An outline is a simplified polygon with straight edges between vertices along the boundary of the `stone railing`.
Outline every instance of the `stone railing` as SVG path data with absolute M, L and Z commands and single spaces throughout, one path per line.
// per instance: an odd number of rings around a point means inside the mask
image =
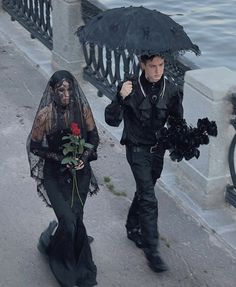
M 184 88 L 184 115 L 188 123 L 196 126 L 198 118 L 202 118 L 207 117 L 211 120 L 216 121 L 218 128 L 218 136 L 215 138 L 210 138 L 210 144 L 200 148 L 201 153 L 198 160 L 194 159 L 189 161 L 185 161 L 180 164 L 181 170 L 189 182 L 192 183 L 193 188 L 185 191 L 193 201 L 204 209 L 216 208 L 225 205 L 225 200 L 226 188 L 232 180 L 229 168 L 229 150 L 231 141 L 235 134 L 235 131 L 230 123 L 233 109 L 231 100 L 232 94 L 236 92 L 236 72 L 223 67 L 218 68 L 200 69 L 186 72 Z M 230 153 L 230 160 L 234 162 L 234 155 Z

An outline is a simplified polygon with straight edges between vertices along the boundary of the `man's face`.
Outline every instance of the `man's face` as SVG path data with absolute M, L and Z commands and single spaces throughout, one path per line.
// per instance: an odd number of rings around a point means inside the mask
M 70 101 L 70 97 L 72 92 L 71 83 L 65 80 L 61 83 L 61 84 L 57 86 L 55 92 L 56 90 L 56 95 L 59 97 L 61 105 L 63 106 L 67 106 L 68 105 Z
M 149 82 L 156 82 L 160 80 L 164 72 L 164 59 L 158 56 L 156 56 L 151 60 L 147 60 L 146 64 L 142 62 L 141 63 L 141 67 L 144 72 L 146 77 Z

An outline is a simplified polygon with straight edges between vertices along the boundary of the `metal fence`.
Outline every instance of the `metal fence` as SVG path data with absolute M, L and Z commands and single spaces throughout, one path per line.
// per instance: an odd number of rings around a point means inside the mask
M 230 203 L 232 206 L 236 207 L 236 182 L 235 163 L 235 156 L 236 138 L 236 134 L 235 134 L 232 140 L 229 148 L 228 159 L 230 173 L 233 185 L 228 185 L 226 188 L 226 192 L 225 196 L 226 202 Z M 231 101 L 233 105 L 233 119 L 231 119 L 231 123 L 235 130 L 236 130 L 236 93 L 233 93 L 231 97 Z
M 124 51 L 120 53 L 103 48 L 91 45 L 89 46 L 83 46 L 83 49 L 86 66 L 84 69 L 84 78 L 87 80 L 97 88 L 99 96 L 104 95 L 110 98 L 112 98 L 120 81 L 122 81 L 125 77 L 131 73 L 135 74 L 136 76 L 140 73 L 137 57 Z M 52 12 L 52 7 L 51 0 L 2 0 L 3 9 L 7 11 L 11 15 L 11 19 L 17 21 L 29 31 L 32 38 L 37 38 L 47 47 L 52 50 L 53 48 L 53 27 L 51 14 Z M 185 72 L 193 68 L 188 62 L 187 66 L 182 60 L 175 60 L 171 61 L 167 61 L 165 67 L 165 74 L 174 81 L 181 87 L 183 86 Z M 87 0 L 81 0 L 82 16 L 85 23 L 92 17 L 103 10 Z
M 52 28 L 51 13 L 52 9 L 51 0 L 2 0 L 2 5 L 3 9 L 7 11 L 11 15 L 11 19 L 17 21 L 26 29 L 30 32 L 32 38 L 37 38 L 47 47 L 52 50 L 53 49 L 52 32 Z

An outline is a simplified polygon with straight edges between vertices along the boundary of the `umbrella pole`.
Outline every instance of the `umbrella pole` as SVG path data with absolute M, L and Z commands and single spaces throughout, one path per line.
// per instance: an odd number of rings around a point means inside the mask
M 134 72 L 134 60 L 135 62 L 134 57 L 131 58 L 133 58 L 132 61 L 130 68 L 129 74 L 132 75 Z

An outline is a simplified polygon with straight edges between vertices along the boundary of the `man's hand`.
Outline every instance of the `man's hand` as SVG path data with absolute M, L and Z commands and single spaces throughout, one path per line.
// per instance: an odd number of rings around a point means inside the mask
M 131 81 L 127 81 L 123 83 L 121 88 L 120 93 L 121 97 L 124 99 L 128 96 L 129 96 L 132 91 L 133 87 L 132 83 Z

